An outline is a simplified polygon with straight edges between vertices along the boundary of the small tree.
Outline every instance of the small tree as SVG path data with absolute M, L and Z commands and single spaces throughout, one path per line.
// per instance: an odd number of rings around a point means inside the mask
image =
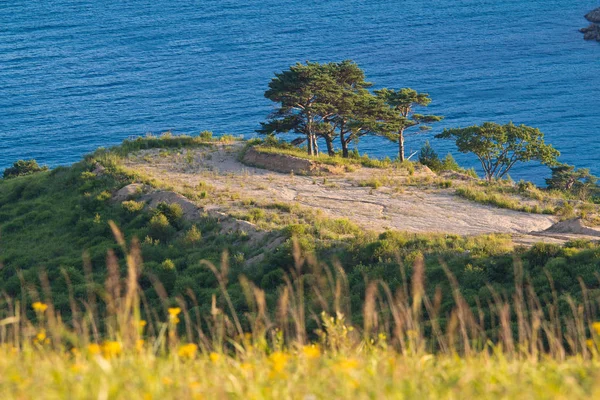
M 14 163 L 12 167 L 6 168 L 2 176 L 6 179 L 12 178 L 20 176 L 27 175 L 48 170 L 48 166 L 39 166 L 36 160 L 33 159 L 29 160 L 20 160 Z
M 574 166 L 566 164 L 561 164 L 551 168 L 552 172 L 551 178 L 546 179 L 546 183 L 549 189 L 555 189 L 568 192 L 579 193 L 595 187 L 598 178 L 590 173 L 589 169 L 575 169 Z
M 543 164 L 551 166 L 556 164 L 556 160 L 560 153 L 550 145 L 545 143 L 543 133 L 538 129 L 523 125 L 517 126 L 511 123 L 503 125 L 487 122 L 480 126 L 475 125 L 466 128 L 447 129 L 434 137 L 445 139 L 455 139 L 458 150 L 464 153 L 472 152 L 476 155 L 482 166 L 486 180 L 499 179 L 505 176 L 512 167 L 518 162 L 538 161 Z
M 431 146 L 429 141 L 427 141 L 421 149 L 419 153 L 418 161 L 423 165 L 428 166 L 432 171 L 437 171 L 441 169 L 442 163 L 439 158 L 438 154 L 435 151 Z
M 385 88 L 380 90 L 375 91 L 376 95 L 388 104 L 390 108 L 394 110 L 396 114 L 393 118 L 388 120 L 387 128 L 381 132 L 383 136 L 395 142 L 398 142 L 398 157 L 400 161 L 405 161 L 405 132 L 410 128 L 420 125 L 420 130 L 425 131 L 431 128 L 426 124 L 441 121 L 443 117 L 435 115 L 427 115 L 419 114 L 414 112 L 416 107 L 425 107 L 429 105 L 431 101 L 429 95 L 425 93 L 421 93 L 409 88 L 404 88 L 398 91 Z

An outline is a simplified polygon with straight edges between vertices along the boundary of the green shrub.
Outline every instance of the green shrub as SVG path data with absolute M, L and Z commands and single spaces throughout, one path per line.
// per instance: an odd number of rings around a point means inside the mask
M 39 166 L 36 160 L 33 159 L 29 160 L 20 160 L 14 163 L 13 166 L 5 169 L 3 175 L 5 179 L 15 178 L 15 177 L 28 175 L 48 170 L 48 166 Z
M 451 171 L 460 172 L 463 170 L 455 160 L 451 153 L 448 153 L 442 162 L 441 166 L 442 170 L 446 170 Z
M 139 202 L 132 200 L 128 201 L 124 201 L 122 204 L 122 208 L 129 212 L 130 213 L 135 213 L 139 212 L 143 210 L 146 204 L 145 202 Z
M 105 190 L 98 194 L 95 199 L 99 202 L 105 202 L 111 199 L 112 198 L 112 194 L 108 191 Z
M 379 179 L 375 178 L 371 178 L 366 180 L 365 180 L 358 183 L 360 187 L 370 187 L 374 189 L 377 189 L 382 186 L 382 182 Z
M 166 259 L 162 262 L 161 267 L 164 270 L 174 270 L 175 268 L 175 263 L 170 259 Z
M 200 132 L 199 138 L 204 141 L 212 141 L 213 137 L 213 132 L 207 130 Z
M 153 216 L 149 222 L 149 228 L 150 234 L 152 238 L 157 239 L 164 241 L 168 240 L 172 235 L 174 233 L 174 229 L 169 222 L 168 218 L 162 213 L 158 213 Z
M 189 244 L 194 244 L 198 243 L 202 238 L 202 235 L 200 230 L 198 229 L 196 225 L 192 225 L 192 227 L 186 232 L 185 237 L 185 241 Z
M 169 204 L 164 202 L 160 202 L 157 206 L 157 213 L 163 214 L 168 220 L 172 225 L 177 226 L 181 222 L 183 215 L 183 209 L 179 204 L 175 203 Z

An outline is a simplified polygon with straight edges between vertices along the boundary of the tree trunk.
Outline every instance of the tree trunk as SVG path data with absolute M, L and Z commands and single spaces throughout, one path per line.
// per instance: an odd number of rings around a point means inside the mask
M 348 146 L 348 141 L 346 141 L 345 137 L 345 133 L 343 129 L 343 125 L 342 124 L 342 128 L 340 131 L 340 141 L 342 149 L 342 156 L 343 158 L 347 158 L 349 157 Z
M 323 138 L 325 139 L 328 153 L 329 156 L 335 156 L 334 146 L 333 145 L 333 141 L 331 137 L 330 137 L 327 136 Z
M 312 147 L 313 151 L 312 155 L 317 156 L 319 155 L 319 150 L 317 140 L 317 138 L 315 134 L 311 134 Z
M 313 147 L 312 135 L 311 134 L 307 134 L 307 143 L 308 155 L 310 155 L 312 156 L 314 152 Z
M 404 143 L 404 139 L 403 130 L 400 130 L 399 133 L 399 145 L 398 158 L 400 162 L 406 161 L 405 160 Z
M 344 140 L 342 142 L 342 154 L 343 158 L 349 158 L 348 144 L 349 143 Z

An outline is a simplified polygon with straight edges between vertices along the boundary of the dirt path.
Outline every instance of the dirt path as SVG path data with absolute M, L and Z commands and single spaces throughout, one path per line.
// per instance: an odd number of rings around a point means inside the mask
M 225 212 L 235 210 L 233 199 L 251 199 L 259 201 L 295 203 L 307 207 L 321 209 L 327 216 L 347 218 L 366 229 L 380 231 L 391 229 L 414 232 L 440 232 L 466 235 L 490 233 L 514 233 L 524 243 L 540 241 L 560 242 L 569 239 L 568 235 L 558 237 L 540 236 L 535 232 L 541 232 L 552 226 L 557 220 L 552 216 L 520 212 L 478 204 L 465 200 L 454 195 L 454 189 L 420 188 L 412 185 L 372 187 L 359 186 L 368 179 L 395 179 L 399 182 L 408 178 L 407 172 L 361 168 L 354 172 L 325 177 L 295 176 L 247 166 L 238 161 L 239 145 L 219 146 L 212 150 L 204 149 L 185 150 L 179 154 L 159 154 L 159 150 L 150 150 L 137 153 L 129 158 L 126 164 L 157 179 L 167 182 L 179 191 L 204 185 L 210 185 L 223 194 L 218 203 L 210 206 Z

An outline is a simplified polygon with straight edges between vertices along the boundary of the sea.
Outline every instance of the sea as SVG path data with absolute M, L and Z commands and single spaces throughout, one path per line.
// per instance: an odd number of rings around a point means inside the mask
M 272 76 L 297 62 L 355 60 L 376 88 L 412 88 L 429 94 L 433 101 L 426 111 L 446 117 L 429 132 L 407 138 L 408 154 L 414 154 L 427 139 L 442 157 L 450 152 L 465 167 L 478 167 L 473 155 L 458 153 L 453 143 L 432 138 L 446 127 L 462 127 L 489 121 L 537 126 L 561 153 L 560 161 L 587 168 L 600 176 L 600 43 L 584 41 L 578 29 L 589 25 L 582 16 L 600 5 L 598 0 L 125 0 L 0 0 L 0 171 L 19 159 L 33 158 L 50 167 L 72 164 L 97 148 L 115 145 L 127 138 L 165 132 L 196 134 L 204 130 L 250 138 L 274 107 L 263 95 Z M 359 151 L 376 157 L 395 156 L 396 145 L 379 138 L 364 138 L 357 144 Z M 534 162 L 515 166 L 512 179 L 527 179 L 541 184 L 550 171 Z

